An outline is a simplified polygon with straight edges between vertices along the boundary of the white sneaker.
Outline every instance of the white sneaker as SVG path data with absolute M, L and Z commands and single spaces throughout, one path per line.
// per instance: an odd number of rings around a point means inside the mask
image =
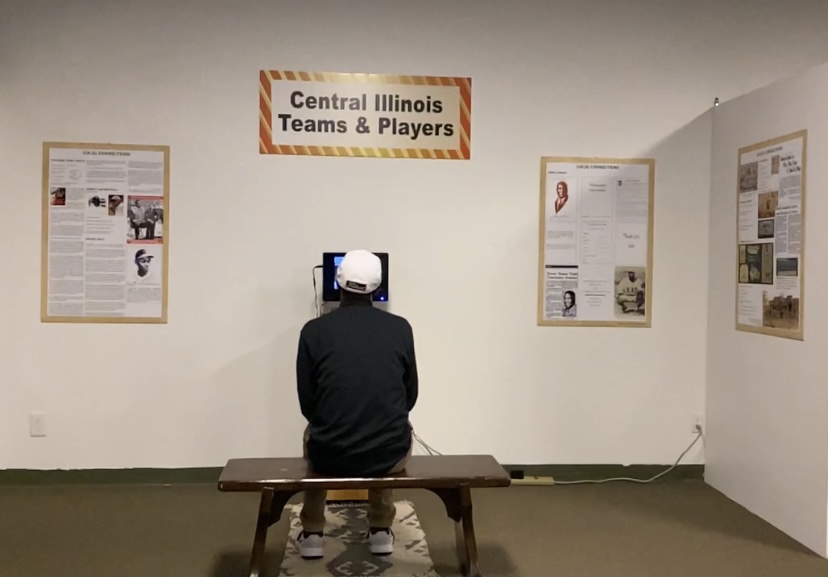
M 319 559 L 324 556 L 323 545 L 323 537 L 322 533 L 308 533 L 304 531 L 301 531 L 296 539 L 299 544 L 301 558 L 307 559 Z
M 391 554 L 393 552 L 395 537 L 393 533 L 390 529 L 372 529 L 369 530 L 369 542 L 370 550 L 373 555 L 382 556 Z

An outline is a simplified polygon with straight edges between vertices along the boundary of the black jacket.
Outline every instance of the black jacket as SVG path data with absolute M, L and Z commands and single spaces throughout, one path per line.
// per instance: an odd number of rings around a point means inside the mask
M 338 309 L 306 323 L 300 334 L 296 365 L 298 394 L 301 411 L 311 426 L 307 445 L 308 459 L 316 473 L 335 476 L 375 476 L 385 474 L 407 455 L 412 441 L 409 414 L 416 402 L 418 394 L 418 380 L 412 328 L 406 319 L 373 307 L 371 301 L 343 302 Z

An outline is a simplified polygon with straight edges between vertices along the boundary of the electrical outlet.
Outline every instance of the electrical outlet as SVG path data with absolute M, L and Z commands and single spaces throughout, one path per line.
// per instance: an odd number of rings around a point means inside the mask
M 46 430 L 45 413 L 35 412 L 30 414 L 29 424 L 30 422 L 30 437 L 46 437 Z
M 692 422 L 690 432 L 698 435 L 700 429 L 704 432 L 704 415 L 701 413 L 694 413 L 692 416 Z

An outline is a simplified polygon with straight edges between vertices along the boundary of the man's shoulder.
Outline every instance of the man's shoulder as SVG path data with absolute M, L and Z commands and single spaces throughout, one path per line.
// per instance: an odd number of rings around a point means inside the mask
M 323 321 L 323 317 L 315 317 L 305 322 L 300 331 L 300 335 L 302 338 L 306 338 L 314 333 L 318 330 L 320 325 Z
M 301 330 L 302 335 L 308 335 L 322 329 L 330 323 L 336 323 L 341 317 L 338 316 L 338 310 L 332 310 L 330 312 L 306 321 Z M 395 326 L 402 327 L 408 330 L 412 329 L 411 325 L 407 318 L 397 314 L 378 308 L 370 309 L 374 319 Z
M 407 318 L 406 318 L 401 315 L 390 312 L 382 309 L 376 308 L 377 313 L 381 316 L 381 318 L 387 319 L 387 322 L 393 323 L 397 325 L 405 328 L 411 330 L 411 325 Z

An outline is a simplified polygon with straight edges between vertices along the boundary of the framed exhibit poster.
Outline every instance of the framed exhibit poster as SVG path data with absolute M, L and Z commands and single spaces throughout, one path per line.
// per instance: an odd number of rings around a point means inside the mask
M 737 263 L 736 330 L 799 340 L 803 339 L 806 172 L 807 131 L 804 130 L 741 148 L 738 153 L 737 198 Z
M 655 164 L 654 159 L 633 159 L 542 157 L 541 163 L 538 292 L 538 326 L 582 326 L 651 327 L 652 303 L 654 186 Z
M 169 147 L 48 142 L 43 145 L 42 235 L 41 262 L 41 321 L 72 323 L 167 323 L 169 244 Z

